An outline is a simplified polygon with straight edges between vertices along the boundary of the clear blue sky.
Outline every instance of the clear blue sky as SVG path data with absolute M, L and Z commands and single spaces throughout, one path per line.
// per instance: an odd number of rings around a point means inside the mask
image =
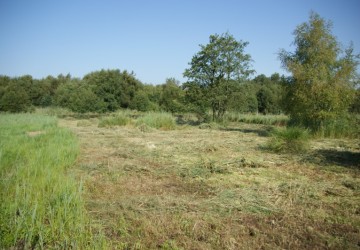
M 199 51 L 199 44 L 206 44 L 210 34 L 229 32 L 237 39 L 250 42 L 246 50 L 254 60 L 253 66 L 257 73 L 270 76 L 274 72 L 284 73 L 276 54 L 280 48 L 292 51 L 293 32 L 297 25 L 308 20 L 310 10 L 315 11 L 328 20 L 332 20 L 334 25 L 333 33 L 343 45 L 347 46 L 353 40 L 356 53 L 360 53 L 360 0 L 233 0 L 176 0 L 136 0 L 120 1 L 100 0 L 96 1 L 88 0 L 53 0 L 0 0 L 0 75 L 17 76 L 29 74 L 36 78 L 69 73 L 75 77 L 82 77 L 89 72 L 102 69 L 116 69 L 134 71 L 138 79 L 145 83 L 161 84 L 167 77 L 174 77 L 181 81 L 185 80 L 182 75 L 193 55 Z

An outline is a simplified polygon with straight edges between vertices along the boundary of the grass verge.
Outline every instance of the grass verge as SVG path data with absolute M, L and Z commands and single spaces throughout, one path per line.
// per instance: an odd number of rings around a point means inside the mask
M 105 243 L 99 232 L 90 225 L 81 195 L 82 191 L 82 185 L 68 175 L 66 171 L 74 162 L 78 153 L 78 145 L 75 137 L 68 130 L 57 127 L 57 120 L 53 117 L 30 114 L 19 114 L 15 115 L 3 114 L 0 120 L 0 240 L 0 249 L 6 249 L 13 248 L 17 249 L 58 248 L 66 249 L 71 248 L 82 249 L 90 247 L 103 248 Z

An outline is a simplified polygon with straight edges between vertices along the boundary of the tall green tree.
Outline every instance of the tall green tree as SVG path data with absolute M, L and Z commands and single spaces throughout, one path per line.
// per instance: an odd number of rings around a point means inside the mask
M 292 82 L 289 86 L 286 101 L 286 108 L 293 122 L 306 126 L 316 131 L 321 129 L 326 125 L 337 119 L 342 114 L 347 111 L 352 101 L 353 86 L 352 82 L 356 72 L 359 56 L 353 54 L 352 46 L 343 51 L 335 36 L 331 32 L 332 26 L 331 22 L 325 20 L 315 13 L 311 13 L 309 21 L 301 24 L 294 30 L 294 44 L 296 48 L 294 52 L 280 51 L 279 56 L 283 66 L 287 70 L 292 74 Z
M 213 119 L 221 119 L 228 107 L 228 103 L 229 97 L 232 92 L 234 86 L 239 82 L 246 79 L 255 71 L 251 69 L 251 56 L 243 51 L 248 44 L 248 42 L 238 41 L 231 35 L 228 33 L 220 35 L 216 34 L 210 36 L 208 45 L 200 45 L 201 50 L 196 54 L 193 57 L 189 64 L 190 68 L 186 69 L 184 74 L 191 82 L 188 86 L 188 91 L 201 91 L 204 98 L 201 106 L 208 106 L 212 109 Z M 195 84 L 199 86 L 199 89 L 192 85 Z

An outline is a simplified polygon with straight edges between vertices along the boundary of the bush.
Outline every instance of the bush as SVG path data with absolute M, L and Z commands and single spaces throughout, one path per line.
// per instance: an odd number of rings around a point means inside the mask
M 163 112 L 159 113 L 154 112 L 150 112 L 145 115 L 146 116 L 141 117 L 136 121 L 136 125 L 143 125 L 144 124 L 150 127 L 158 129 L 169 130 L 175 129 L 176 125 L 175 119 L 171 114 Z
M 289 127 L 282 130 L 275 130 L 272 132 L 272 136 L 268 142 L 266 148 L 272 151 L 277 152 L 294 153 L 298 153 L 303 152 L 307 150 L 309 146 L 309 134 L 307 130 L 297 127 Z

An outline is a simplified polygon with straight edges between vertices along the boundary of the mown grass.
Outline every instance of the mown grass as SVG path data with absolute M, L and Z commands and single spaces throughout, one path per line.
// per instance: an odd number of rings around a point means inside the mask
M 113 248 L 122 249 L 356 249 L 360 240 L 360 220 L 358 215 L 359 193 L 360 183 L 358 177 L 359 171 L 356 159 L 359 159 L 358 143 L 354 140 L 342 140 L 340 150 L 338 141 L 330 140 L 310 141 L 310 151 L 303 154 L 287 154 L 265 151 L 260 148 L 271 138 L 264 136 L 270 126 L 240 123 L 232 124 L 226 129 L 201 129 L 197 126 L 184 125 L 184 128 L 166 131 L 154 130 L 150 133 L 139 133 L 138 127 L 126 126 L 109 129 L 99 128 L 95 125 L 78 128 L 76 120 L 62 120 L 63 125 L 70 127 L 79 137 L 82 149 L 77 166 L 79 173 L 86 178 L 86 206 L 91 215 L 102 224 L 107 238 Z M 347 149 L 353 158 L 345 164 L 340 156 Z
M 0 249 L 51 249 L 55 248 L 62 249 L 82 249 L 92 247 L 101 248 L 105 246 L 105 242 L 97 229 L 92 227 L 84 207 L 82 196 L 83 187 L 66 172 L 74 163 L 79 151 L 77 140 L 71 132 L 57 126 L 57 119 L 53 117 L 31 114 L 19 114 L 15 115 L 1 114 L 0 121 Z

